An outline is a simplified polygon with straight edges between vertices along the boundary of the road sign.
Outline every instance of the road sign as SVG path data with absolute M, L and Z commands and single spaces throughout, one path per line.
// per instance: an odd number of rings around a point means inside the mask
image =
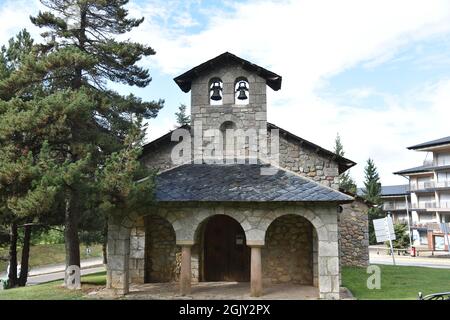
M 393 223 L 391 217 L 387 216 L 389 217 L 378 219 L 373 220 L 375 235 L 376 235 L 376 239 L 378 243 L 396 239 L 395 234 Z
M 377 242 L 382 242 L 389 241 L 391 254 L 393 260 L 393 264 L 396 265 L 395 261 L 392 240 L 396 239 L 393 223 L 392 219 L 390 215 L 389 215 L 385 217 L 385 218 L 373 220 L 374 229 L 376 237 Z

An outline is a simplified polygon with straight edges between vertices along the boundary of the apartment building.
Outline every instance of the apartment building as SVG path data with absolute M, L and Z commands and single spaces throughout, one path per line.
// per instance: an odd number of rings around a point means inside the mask
M 408 149 L 424 153 L 424 160 L 423 165 L 403 170 L 393 173 L 402 176 L 409 180 L 407 193 L 410 198 L 410 218 L 414 241 L 422 244 L 427 244 L 430 249 L 443 249 L 447 247 L 443 234 L 439 231 L 439 222 L 450 222 L 450 137 L 446 137 L 435 140 L 408 147 Z M 424 235 L 426 230 L 426 241 Z M 388 202 L 386 203 L 389 208 Z

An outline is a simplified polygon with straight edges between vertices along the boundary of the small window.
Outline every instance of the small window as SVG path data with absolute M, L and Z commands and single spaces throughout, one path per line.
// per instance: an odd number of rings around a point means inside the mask
M 210 80 L 209 91 L 210 105 L 222 105 L 223 103 L 223 82 L 218 78 L 214 78 Z
M 249 84 L 246 78 L 242 77 L 236 79 L 235 86 L 235 104 L 238 105 L 248 105 L 249 103 Z

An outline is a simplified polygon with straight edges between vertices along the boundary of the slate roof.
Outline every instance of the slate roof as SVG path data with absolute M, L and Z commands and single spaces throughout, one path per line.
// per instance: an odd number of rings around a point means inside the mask
M 266 84 L 274 90 L 276 91 L 281 88 L 282 77 L 268 70 L 250 62 L 228 52 L 222 54 L 199 65 L 186 72 L 181 75 L 174 78 L 174 80 L 183 92 L 189 92 L 191 88 L 192 80 L 194 79 L 203 72 L 212 68 L 216 68 L 221 65 L 233 61 L 237 62 L 241 65 L 243 69 L 254 72 L 264 79 L 266 80 Z
M 449 136 L 447 137 L 446 137 L 430 141 L 418 144 L 407 148 L 407 149 L 411 150 L 415 150 L 429 147 L 433 147 L 441 145 L 450 144 L 450 136 Z
M 409 190 L 409 185 L 405 184 L 403 185 L 396 185 L 386 186 L 382 186 L 381 191 L 381 196 L 399 196 L 403 195 L 408 194 Z
M 450 165 L 444 166 L 427 165 L 424 165 L 420 166 L 403 170 L 396 172 L 393 174 L 404 175 L 416 173 L 428 172 L 437 169 L 441 170 L 446 169 L 450 169 Z
M 275 129 L 279 129 L 280 136 L 281 135 L 287 136 L 295 140 L 299 143 L 304 147 L 319 153 L 323 155 L 328 158 L 334 159 L 338 163 L 339 173 L 340 174 L 344 172 L 350 168 L 356 165 L 356 163 L 344 157 L 338 155 L 333 152 L 323 148 L 309 141 L 295 135 L 273 124 L 268 122 L 267 125 L 268 130 Z M 159 145 L 167 143 L 176 143 L 171 141 L 171 137 L 173 130 L 166 134 L 150 142 L 143 146 L 143 155 L 148 152 L 155 150 Z M 185 125 L 179 128 L 190 130 L 191 129 L 189 125 Z
M 404 195 L 409 193 L 409 185 L 405 184 L 403 185 L 398 185 L 382 186 L 380 195 L 383 196 L 399 196 Z M 364 188 L 358 188 L 357 193 L 357 195 L 362 196 L 364 195 Z
M 345 203 L 354 201 L 352 197 L 290 172 L 280 169 L 274 175 L 261 175 L 261 168 L 270 166 L 266 164 L 185 164 L 161 173 L 156 178 L 156 189 L 155 193 L 157 201 L 252 201 L 321 202 L 328 202 Z
M 417 173 L 426 172 L 431 170 L 432 166 L 428 165 L 423 165 L 419 166 L 394 172 L 394 174 L 403 175 L 401 174 L 406 174 Z

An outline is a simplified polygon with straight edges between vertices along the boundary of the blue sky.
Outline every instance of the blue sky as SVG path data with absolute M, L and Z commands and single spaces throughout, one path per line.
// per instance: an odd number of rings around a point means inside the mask
M 172 79 L 179 74 L 225 51 L 229 51 L 284 76 L 282 89 L 277 92 L 268 91 L 268 120 L 326 148 L 332 149 L 337 131 L 341 134 L 347 157 L 359 164 L 349 172 L 361 186 L 363 179 L 363 171 L 366 160 L 371 156 L 379 169 L 383 184 L 405 183 L 403 178 L 392 175 L 393 171 L 419 165 L 426 155 L 406 150 L 407 146 L 449 135 L 450 97 L 450 3 L 446 1 L 402 1 L 321 0 L 307 1 L 165 1 L 129 1 L 130 15 L 147 18 L 141 27 L 125 37 L 149 44 L 158 52 L 141 63 L 150 69 L 153 81 L 147 88 L 139 89 L 116 85 L 112 87 L 125 94 L 132 92 L 145 99 L 166 99 L 166 105 L 157 118 L 150 123 L 149 140 L 173 129 L 175 122 L 174 114 L 180 103 L 190 104 L 189 94 L 182 93 Z M 27 27 L 37 39 L 39 31 L 30 24 L 28 17 L 40 10 L 38 1 L 4 1 L 0 2 L 0 42 L 4 43 L 22 27 Z

